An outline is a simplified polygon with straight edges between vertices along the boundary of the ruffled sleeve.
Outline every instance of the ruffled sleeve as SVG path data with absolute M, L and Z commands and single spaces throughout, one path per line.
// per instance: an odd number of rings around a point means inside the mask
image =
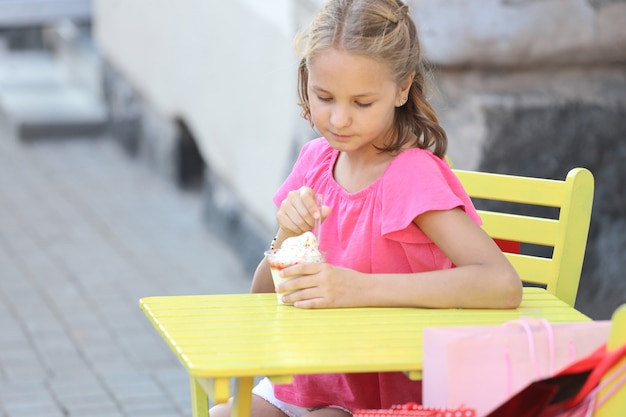
M 478 225 L 482 223 L 470 199 L 456 176 L 445 162 L 427 150 L 417 149 L 409 149 L 398 156 L 389 167 L 383 178 L 383 183 L 381 189 L 381 210 L 382 216 L 381 233 L 387 238 L 408 243 L 427 243 L 432 241 L 412 222 L 416 217 L 426 212 L 436 210 L 447 210 L 457 207 L 462 208 Z

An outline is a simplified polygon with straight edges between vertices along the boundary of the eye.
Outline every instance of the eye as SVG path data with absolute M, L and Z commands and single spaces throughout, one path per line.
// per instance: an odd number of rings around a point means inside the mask
M 371 106 L 373 104 L 371 103 L 355 102 L 355 104 L 359 107 L 363 108 L 367 108 Z
M 321 96 L 317 95 L 317 99 L 320 101 L 325 102 L 329 102 L 333 99 L 331 97 Z

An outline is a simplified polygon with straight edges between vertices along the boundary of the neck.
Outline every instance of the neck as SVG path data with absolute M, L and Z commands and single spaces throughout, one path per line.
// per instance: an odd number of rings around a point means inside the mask
M 362 153 L 344 152 L 340 152 L 334 168 L 334 175 L 335 181 L 347 191 L 351 193 L 357 192 L 367 187 L 379 178 L 393 159 L 392 155 L 386 152 L 381 152 L 374 148 L 374 152 Z

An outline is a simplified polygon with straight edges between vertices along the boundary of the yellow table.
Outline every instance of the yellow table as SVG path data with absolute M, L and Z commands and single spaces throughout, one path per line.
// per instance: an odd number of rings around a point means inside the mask
M 252 386 L 255 376 L 267 376 L 276 382 L 289 382 L 294 374 L 405 371 L 414 379 L 421 379 L 422 361 L 422 332 L 425 327 L 472 325 L 493 325 L 520 318 L 544 318 L 552 322 L 590 321 L 589 318 L 542 289 L 525 287 L 522 305 L 516 310 L 425 309 L 411 308 L 368 308 L 305 310 L 277 304 L 275 294 L 248 294 L 147 297 L 140 300 L 141 308 L 183 364 L 190 375 L 193 413 L 194 417 L 208 416 L 207 396 L 215 403 L 225 402 L 230 397 L 229 387 L 232 378 L 235 386 L 233 416 L 249 416 Z

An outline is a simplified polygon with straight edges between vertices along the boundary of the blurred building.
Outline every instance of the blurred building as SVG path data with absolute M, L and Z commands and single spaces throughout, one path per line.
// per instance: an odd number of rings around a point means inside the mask
M 37 138 L 70 135 L 89 135 L 103 133 L 108 121 L 106 107 L 102 98 L 101 61 L 91 41 L 92 8 L 90 0 L 0 0 L 0 118 L 23 140 L 32 140 Z
M 297 4 L 293 0 L 211 2 L 202 0 L 160 1 L 149 0 L 115 1 L 94 1 L 94 35 L 107 64 L 106 83 L 112 118 L 117 134 L 131 152 L 147 156 L 164 173 L 184 185 L 192 186 L 202 181 L 210 188 L 215 210 L 227 218 L 226 227 L 231 233 L 240 222 L 249 221 L 265 234 L 272 234 L 274 211 L 271 196 L 288 169 L 297 141 L 307 133 L 306 123 L 299 121 L 295 87 L 297 62 L 291 45 L 296 25 L 294 20 Z
M 43 26 L 56 24 L 59 20 L 68 19 L 78 23 L 91 21 L 91 0 L 0 0 L 0 27 L 2 31 L 30 29 L 37 31 Z

